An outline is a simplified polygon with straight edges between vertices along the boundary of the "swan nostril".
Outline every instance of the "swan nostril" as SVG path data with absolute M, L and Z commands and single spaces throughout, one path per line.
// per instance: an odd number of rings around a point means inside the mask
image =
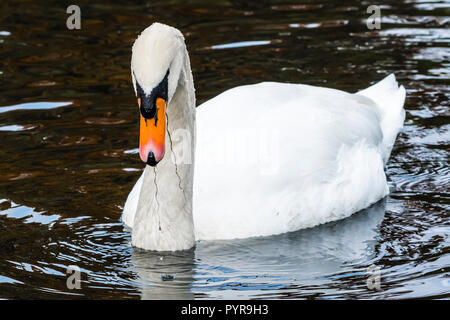
M 147 158 L 147 162 L 146 163 L 151 166 L 157 166 L 155 165 L 159 162 L 156 161 L 154 153 L 151 151 L 150 151 Z

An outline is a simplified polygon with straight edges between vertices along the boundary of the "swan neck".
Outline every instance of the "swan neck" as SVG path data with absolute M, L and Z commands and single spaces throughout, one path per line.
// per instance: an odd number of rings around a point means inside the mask
M 195 243 L 194 227 L 192 210 L 193 194 L 194 159 L 195 151 L 195 94 L 192 74 L 188 55 L 186 50 L 183 65 L 175 92 L 166 109 L 166 145 L 164 158 L 154 167 L 146 166 L 132 234 L 132 245 L 148 250 L 167 251 L 185 250 L 193 247 Z

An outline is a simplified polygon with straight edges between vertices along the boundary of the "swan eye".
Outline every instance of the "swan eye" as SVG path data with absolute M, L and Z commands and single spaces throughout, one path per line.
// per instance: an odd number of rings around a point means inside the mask
M 138 103 L 141 115 L 146 119 L 152 119 L 156 116 L 157 112 L 156 102 L 159 97 L 165 101 L 169 100 L 168 99 L 168 81 L 169 69 L 161 82 L 157 86 L 153 88 L 150 94 L 146 94 L 138 82 L 136 80 L 136 87 L 137 91 Z

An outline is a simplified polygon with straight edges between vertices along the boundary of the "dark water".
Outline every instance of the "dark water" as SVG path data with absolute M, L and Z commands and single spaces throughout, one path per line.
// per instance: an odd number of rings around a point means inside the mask
M 82 13 L 82 30 L 66 29 L 66 7 L 59 2 L 0 1 L 0 285 L 0 298 L 94 298 L 98 299 L 185 298 L 444 298 L 450 296 L 449 146 L 450 48 L 450 3 L 443 1 L 386 1 L 382 7 L 382 30 L 368 30 L 365 23 L 370 2 L 350 1 L 198 1 L 151 1 L 114 5 L 93 1 L 77 1 Z M 230 87 L 267 80 L 318 85 L 353 91 L 366 87 L 392 72 L 407 89 L 405 129 L 399 137 L 387 168 L 391 193 L 384 201 L 345 220 L 279 236 L 236 241 L 199 242 L 194 250 L 169 255 L 135 250 L 130 246 L 130 234 L 120 221 L 122 205 L 144 166 L 135 151 L 138 146 L 138 114 L 129 71 L 131 46 L 138 33 L 156 20 L 179 27 L 185 35 L 190 54 L 199 104 Z M 81 289 L 68 289 L 66 270 L 70 264 L 81 268 Z M 380 279 L 380 290 L 369 289 L 367 280 Z M 170 281 L 161 281 L 166 273 L 176 277 Z

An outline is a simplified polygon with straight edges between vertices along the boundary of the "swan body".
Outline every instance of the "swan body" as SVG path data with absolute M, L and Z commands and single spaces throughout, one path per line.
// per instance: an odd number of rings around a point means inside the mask
M 387 195 L 389 191 L 384 170 L 397 135 L 403 126 L 405 89 L 398 85 L 392 74 L 373 86 L 354 94 L 334 89 L 306 85 L 268 82 L 232 88 L 195 108 L 195 95 L 188 54 L 178 30 L 161 24 L 153 24 L 135 41 L 163 41 L 161 37 L 171 38 L 174 33 L 182 43 L 168 45 L 171 56 L 179 56 L 182 61 L 168 61 L 181 67 L 176 80 L 169 79 L 169 88 L 174 94 L 168 98 L 166 155 L 155 167 L 147 166 L 130 193 L 124 206 L 123 221 L 132 229 L 132 244 L 138 247 L 153 250 L 178 250 L 191 248 L 197 240 L 230 239 L 273 235 L 297 230 L 344 218 L 371 205 Z M 180 163 L 176 136 L 190 147 L 182 153 L 189 160 Z M 132 68 L 134 73 L 152 72 L 149 68 L 133 69 L 133 59 L 145 65 L 133 49 Z M 153 65 L 161 76 L 166 73 L 166 65 Z M 132 81 L 142 81 L 135 74 Z M 153 54 L 145 51 L 139 54 Z

